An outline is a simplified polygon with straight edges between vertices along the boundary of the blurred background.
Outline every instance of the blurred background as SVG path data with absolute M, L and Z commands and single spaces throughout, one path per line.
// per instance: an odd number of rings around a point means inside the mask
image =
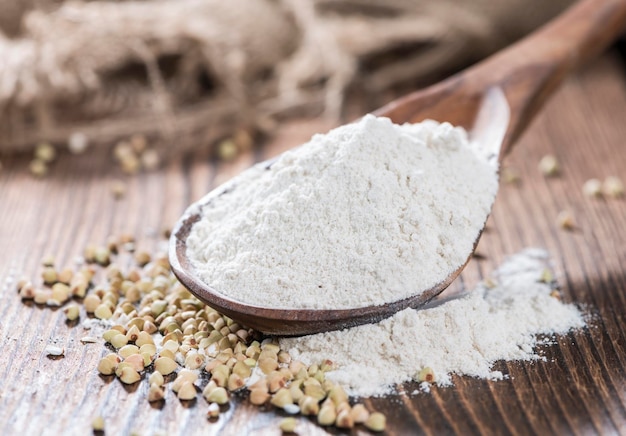
M 122 140 L 147 141 L 159 154 L 146 159 L 149 167 L 170 153 L 194 147 L 205 147 L 222 143 L 216 152 L 224 158 L 248 148 L 259 135 L 272 135 L 280 122 L 287 118 L 324 116 L 332 125 L 376 108 L 397 96 L 439 80 L 517 40 L 566 8 L 570 0 L 506 0 L 495 2 L 488 0 L 391 0 L 387 1 L 361 0 L 185 0 L 121 1 L 0 0 L 0 154 L 31 149 L 43 142 L 81 152 L 87 144 L 110 144 Z M 133 172 L 137 165 L 127 164 L 126 172 Z

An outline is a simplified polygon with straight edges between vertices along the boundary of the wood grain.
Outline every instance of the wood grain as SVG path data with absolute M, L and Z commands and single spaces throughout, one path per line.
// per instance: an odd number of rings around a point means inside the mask
M 623 66 L 609 55 L 567 81 L 505 162 L 520 171 L 522 182 L 518 185 L 502 184 L 488 228 L 478 247 L 483 257 L 472 260 L 461 277 L 448 292 L 455 292 L 489 274 L 506 256 L 528 246 L 542 246 L 550 250 L 565 299 L 582 305 L 588 314 L 589 327 L 555 339 L 554 344 L 540 347 L 546 361 L 495 363 L 510 378 L 496 382 L 454 376 L 455 387 L 434 388 L 431 394 L 413 393 L 417 387 L 409 382 L 401 387 L 402 394 L 366 400 L 366 404 L 388 414 L 388 434 L 626 434 L 626 258 L 626 199 L 585 199 L 580 189 L 586 179 L 616 174 L 626 180 L 626 123 L 626 85 Z M 42 255 L 53 252 L 61 265 L 70 264 L 88 241 L 103 242 L 108 235 L 129 232 L 139 235 L 141 248 L 158 249 L 160 229 L 173 224 L 185 207 L 224 180 L 256 161 L 268 158 L 306 139 L 313 132 L 328 130 L 330 123 L 320 120 L 287 124 L 275 140 L 230 164 L 217 164 L 203 151 L 178 157 L 161 170 L 128 179 L 128 196 L 116 202 L 110 192 L 110 181 L 121 177 L 106 153 L 77 156 L 63 154 L 46 179 L 36 181 L 27 173 L 28 158 L 3 159 L 0 185 L 0 434 L 89 434 L 91 419 L 100 413 L 105 418 L 108 434 L 198 434 L 255 435 L 276 434 L 280 413 L 250 406 L 244 398 L 236 399 L 216 423 L 205 420 L 206 404 L 202 398 L 191 404 L 182 404 L 168 391 L 164 408 L 155 409 L 145 401 L 148 386 L 145 380 L 129 390 L 116 381 L 99 376 L 94 368 L 105 349 L 101 344 L 81 344 L 79 339 L 86 334 L 81 326 L 67 326 L 60 311 L 21 303 L 13 287 L 19 275 L 37 276 Z M 545 179 L 536 168 L 539 158 L 548 152 L 557 155 L 563 169 L 560 177 Z M 571 233 L 560 229 L 555 222 L 558 212 L 571 209 L 579 227 Z M 66 357 L 54 360 L 45 356 L 44 347 L 51 342 L 66 347 Z M 300 434 L 328 434 L 308 419 L 301 419 Z

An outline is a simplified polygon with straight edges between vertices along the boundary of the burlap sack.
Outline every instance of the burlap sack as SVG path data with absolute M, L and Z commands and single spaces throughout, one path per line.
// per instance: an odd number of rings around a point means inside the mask
M 514 41 L 561 11 L 570 1 L 512 0 L 430 0 L 173 0 L 64 2 L 60 0 L 0 0 L 0 152 L 29 149 L 41 140 L 63 145 L 74 131 L 84 133 L 92 143 L 105 143 L 140 132 L 171 149 L 204 145 L 243 129 L 247 131 L 271 130 L 280 117 L 298 114 L 339 116 L 348 94 L 366 95 L 369 109 L 382 104 L 394 87 L 417 88 L 461 68 Z

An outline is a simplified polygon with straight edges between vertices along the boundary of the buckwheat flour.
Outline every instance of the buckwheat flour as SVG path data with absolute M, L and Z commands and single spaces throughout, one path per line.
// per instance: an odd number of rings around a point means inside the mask
M 395 125 L 388 119 L 368 115 L 359 121 L 313 137 L 307 144 L 283 154 L 269 169 L 258 164 L 228 182 L 224 196 L 210 194 L 201 210 L 202 219 L 195 224 L 187 241 L 187 253 L 202 280 L 231 298 L 258 306 L 292 308 L 349 308 L 380 304 L 405 298 L 437 284 L 464 263 L 487 217 L 497 189 L 496 168 L 472 148 L 463 129 L 431 121 L 410 125 Z
M 347 388 L 352 395 L 367 396 L 389 393 L 395 384 L 411 380 L 424 368 L 430 368 L 438 385 L 450 385 L 452 373 L 490 379 L 502 379 L 504 374 L 491 368 L 496 360 L 532 360 L 540 357 L 534 350 L 538 342 L 537 334 L 560 334 L 584 325 L 581 314 L 573 304 L 564 304 L 554 296 L 551 286 L 541 281 L 547 257 L 545 251 L 529 249 L 515 255 L 495 272 L 495 286 L 490 288 L 483 283 L 468 294 L 445 302 L 438 306 L 422 310 L 406 309 L 377 324 L 364 325 L 349 329 L 297 338 L 280 338 L 280 348 L 287 350 L 294 359 L 315 363 L 329 357 L 337 364 L 338 370 L 327 373 L 327 377 Z M 424 384 L 426 391 L 430 385 Z

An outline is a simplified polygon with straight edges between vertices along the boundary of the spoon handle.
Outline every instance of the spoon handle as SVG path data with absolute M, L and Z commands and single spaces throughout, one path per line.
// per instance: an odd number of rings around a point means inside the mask
M 415 123 L 429 118 L 462 126 L 471 131 L 475 127 L 476 117 L 482 107 L 486 95 L 503 95 L 509 108 L 507 127 L 499 149 L 498 160 L 502 160 L 548 98 L 568 73 L 607 47 L 626 27 L 626 0 L 581 0 L 553 20 L 518 42 L 469 68 L 458 73 L 436 84 L 396 100 L 377 110 L 375 115 L 388 117 L 397 123 L 410 122 Z M 493 88 L 498 88 L 502 93 L 488 92 Z M 486 121 L 496 122 L 495 118 Z
M 517 43 L 460 74 L 461 86 L 483 91 L 492 86 L 498 86 L 503 90 L 511 109 L 510 122 L 500 153 L 500 160 L 504 157 L 550 95 L 557 87 L 568 73 L 603 50 L 626 29 L 626 0 L 581 0 L 565 12 L 532 34 Z

